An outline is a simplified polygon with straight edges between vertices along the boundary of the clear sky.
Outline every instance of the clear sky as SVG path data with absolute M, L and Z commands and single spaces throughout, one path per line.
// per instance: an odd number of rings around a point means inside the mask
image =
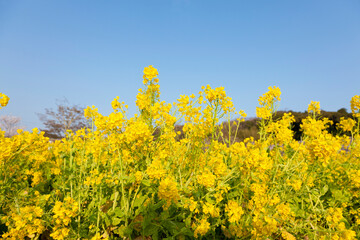
M 29 129 L 42 126 L 35 113 L 43 113 L 45 108 L 55 108 L 56 100 L 66 98 L 70 103 L 84 105 L 95 105 L 103 115 L 111 112 L 111 100 L 117 96 L 128 104 L 130 115 L 137 112 L 135 104 L 137 91 L 142 85 L 143 68 L 151 64 L 158 69 L 161 89 L 161 99 L 172 103 L 183 94 L 197 93 L 203 85 L 209 84 L 213 87 L 223 86 L 238 110 L 243 109 L 250 117 L 254 116 L 258 98 L 270 86 L 278 86 L 282 91 L 281 110 L 305 111 L 311 100 L 319 101 L 322 110 L 335 111 L 343 107 L 350 109 L 349 103 L 352 96 L 360 94 L 360 0 L 303 0 L 299 1 L 283 0 L 226 1 L 198 0 L 128 1 L 72 0 L 0 0 L 0 91 L 11 97 L 8 106 L 0 110 L 0 115 L 10 115 L 22 117 L 22 124 Z

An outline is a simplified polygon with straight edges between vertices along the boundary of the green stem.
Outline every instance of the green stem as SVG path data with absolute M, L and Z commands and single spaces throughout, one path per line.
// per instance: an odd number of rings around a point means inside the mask
M 100 215 L 101 207 L 102 195 L 101 191 L 102 193 L 102 189 L 100 185 L 100 191 L 98 193 L 98 207 L 97 222 L 97 226 L 96 233 L 98 232 L 100 221 Z

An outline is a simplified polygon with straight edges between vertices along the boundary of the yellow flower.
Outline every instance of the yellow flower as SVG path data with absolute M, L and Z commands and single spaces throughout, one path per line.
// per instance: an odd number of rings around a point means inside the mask
M 351 108 L 352 114 L 356 117 L 360 117 L 360 95 L 356 95 L 354 96 L 353 96 L 350 103 L 351 103 Z
M 272 113 L 271 109 L 267 107 L 256 107 L 256 116 L 259 118 L 265 119 L 269 119 L 271 117 Z
M 269 87 L 268 89 L 269 91 L 265 93 L 261 96 L 259 98 L 259 104 L 262 106 L 268 105 L 269 106 L 273 105 L 276 101 L 280 101 L 281 99 L 280 97 L 281 93 L 281 89 L 275 86 L 273 87 Z
M 294 213 L 292 212 L 291 211 L 289 204 L 286 204 L 282 203 L 280 204 L 276 207 L 277 213 L 281 219 L 285 221 L 286 220 L 290 217 L 294 216 Z
M 186 208 L 190 210 L 192 212 L 198 213 L 200 211 L 197 208 L 197 202 L 193 200 L 195 199 L 192 197 L 189 199 L 185 199 L 184 204 L 184 208 Z
M 236 201 L 230 200 L 226 206 L 225 207 L 225 211 L 227 214 L 229 218 L 230 219 L 228 219 L 230 223 L 235 223 L 239 221 L 244 212 L 242 208 Z
M 111 103 L 112 107 L 114 111 L 118 111 L 116 110 L 119 109 L 121 106 L 120 102 L 117 100 L 119 100 L 119 96 L 118 96 L 115 98 L 114 99 Z
M 145 79 L 149 80 L 153 80 L 152 79 L 157 77 L 158 73 L 157 69 L 155 68 L 151 65 L 149 66 L 144 68 L 144 81 Z
M 168 208 L 174 200 L 174 202 L 177 202 L 178 201 L 180 197 L 178 191 L 175 180 L 171 177 L 168 177 L 160 181 L 160 187 L 159 185 L 158 195 L 160 199 L 162 199 L 166 200 L 166 203 L 165 208 Z
M 280 100 L 280 98 L 281 92 L 279 88 L 274 86 L 275 87 L 268 87 L 269 91 L 260 96 L 258 100 L 261 107 L 257 107 L 256 110 L 256 116 L 259 118 L 266 119 L 264 120 L 269 119 L 276 109 L 276 107 L 275 103 Z
M 285 230 L 284 229 L 281 233 L 282 237 L 286 240 L 296 240 L 296 238 L 290 233 Z
M 21 208 L 15 213 L 11 213 L 7 218 L 6 226 L 8 226 L 8 232 L 1 236 L 5 239 L 24 239 L 27 237 L 35 238 L 35 237 L 40 235 L 45 229 L 42 219 L 43 213 L 43 209 L 37 206 L 26 206 Z
M 204 236 L 210 229 L 210 223 L 206 220 L 208 219 L 205 218 L 201 219 L 198 225 L 197 226 L 194 222 L 193 227 L 193 228 L 196 227 L 194 233 L 194 235 L 197 239 L 198 237 L 198 235 Z
M 216 178 L 217 177 L 208 170 L 205 170 L 201 175 L 197 176 L 197 180 L 198 184 L 202 185 L 208 188 L 213 187 L 215 186 Z
M 350 118 L 346 119 L 343 117 L 341 117 L 339 122 L 338 125 L 340 127 L 345 131 L 352 131 L 352 130 L 356 123 L 353 119 Z
M 95 234 L 91 239 L 92 240 L 99 240 L 103 239 L 99 232 Z
M 326 126 L 332 123 L 332 122 L 326 118 L 325 118 L 321 120 L 317 120 L 313 118 L 309 117 L 308 117 L 304 119 L 303 119 L 301 124 L 300 126 L 302 129 L 305 135 L 312 137 L 318 137 L 323 134 L 328 126 Z
M 10 98 L 6 95 L 2 93 L 0 93 L 0 110 L 3 106 L 4 108 L 8 103 Z
M 326 219 L 331 227 L 333 227 L 337 226 L 337 225 L 343 217 L 342 212 L 342 208 L 332 208 L 332 207 L 328 209 L 328 217 L 327 215 Z
M 214 206 L 213 204 L 206 202 L 203 206 L 203 211 L 205 214 L 209 214 L 212 217 L 218 217 L 219 215 L 219 209 Z
M 91 107 L 88 106 L 85 110 L 84 108 L 84 115 L 86 119 L 94 118 L 98 116 L 99 115 L 97 107 L 96 109 L 94 105 Z
M 137 171 L 135 174 L 135 178 L 137 183 L 140 183 L 142 179 L 143 178 L 142 173 L 141 171 Z
M 149 176 L 150 179 L 159 179 L 166 175 L 166 171 L 163 166 L 160 159 L 154 159 L 151 164 L 146 171 L 146 172 Z
M 68 227 L 71 221 L 71 218 L 76 216 L 79 208 L 78 209 L 78 204 L 75 200 L 70 197 L 66 197 L 63 202 L 58 202 L 60 201 L 55 202 L 55 205 L 53 209 L 53 219 L 55 223 L 55 226 L 52 234 L 51 232 L 50 236 L 55 239 L 58 240 L 66 239 L 68 235 L 70 230 Z
M 308 113 L 320 114 L 320 104 L 319 102 L 311 101 L 311 102 L 308 106 Z

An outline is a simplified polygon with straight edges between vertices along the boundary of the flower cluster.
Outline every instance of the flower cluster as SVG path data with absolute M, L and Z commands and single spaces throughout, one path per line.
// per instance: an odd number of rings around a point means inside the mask
M 271 118 L 272 114 L 275 112 L 276 108 L 276 102 L 281 100 L 280 96 L 281 94 L 280 88 L 279 88 L 275 86 L 273 87 L 268 87 L 269 91 L 262 95 L 258 99 L 260 107 L 256 107 L 256 114 L 258 118 L 267 119 Z
M 350 103 L 351 103 L 351 110 L 355 117 L 360 117 L 360 95 L 357 95 L 353 96 Z
M 308 113 L 319 114 L 320 114 L 320 103 L 318 102 L 311 101 L 311 102 L 308 107 Z
M 0 93 L 0 110 L 3 106 L 4 108 L 8 103 L 10 99 L 8 96 L 2 93 Z
M 89 122 L 89 126 L 75 132 L 68 131 L 65 138 L 52 142 L 36 128 L 31 131 L 21 131 L 10 139 L 0 130 L 0 233 L 2 239 L 190 239 L 198 238 L 207 239 L 342 239 L 347 240 L 360 238 L 360 112 L 359 95 L 353 97 L 350 103 L 352 114 L 350 118 L 341 118 L 338 124 L 322 116 L 319 102 L 311 102 L 308 108 L 308 115 L 300 124 L 290 112 L 279 117 L 275 112 L 282 93 L 278 87 L 269 87 L 268 92 L 260 96 L 257 110 L 258 136 L 239 141 L 237 130 L 241 128 L 246 114 L 242 111 L 236 111 L 231 98 L 227 96 L 223 87 L 212 88 L 208 85 L 201 88 L 199 94 L 181 95 L 174 104 L 160 100 L 160 89 L 157 69 L 152 66 L 144 68 L 143 87 L 139 90 L 136 100 L 138 113 L 130 117 L 127 111 L 127 105 L 116 96 L 111 103 L 113 111 L 107 115 L 101 114 L 95 106 L 87 107 L 83 112 Z M 300 141 L 294 139 L 293 127 L 299 127 L 301 131 Z M 0 93 L 0 106 L 4 107 L 10 98 Z M 342 129 L 333 135 L 332 128 Z
M 9 229 L 9 231 L 1 236 L 5 239 L 21 240 L 22 239 L 39 237 L 41 233 L 43 233 L 45 229 L 45 225 L 42 219 L 43 213 L 44 215 L 43 209 L 37 206 L 27 206 L 19 208 L 18 213 L 13 213 L 9 216 L 4 218 L 6 221 L 6 225 Z
M 165 208 L 168 208 L 171 204 L 172 202 L 176 203 L 179 199 L 179 195 L 178 190 L 176 184 L 177 184 L 175 180 L 170 177 L 168 177 L 160 181 L 158 195 L 160 199 L 164 199 L 166 202 Z
M 55 205 L 53 209 L 53 213 L 54 213 L 53 217 L 55 224 L 53 231 L 54 232 L 49 235 L 54 239 L 59 240 L 67 239 L 67 238 L 69 234 L 70 230 L 68 227 L 70 223 L 72 218 L 76 216 L 78 211 L 78 203 L 74 201 L 71 197 L 66 197 L 63 202 L 58 202 L 60 201 L 55 202 Z

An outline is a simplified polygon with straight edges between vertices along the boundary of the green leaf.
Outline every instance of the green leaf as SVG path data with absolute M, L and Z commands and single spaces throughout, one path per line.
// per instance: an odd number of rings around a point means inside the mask
M 183 227 L 180 232 L 184 235 L 188 236 L 193 237 L 193 231 L 192 231 L 187 227 Z
M 117 207 L 114 211 L 115 216 L 121 218 L 125 216 L 125 214 L 123 210 L 120 210 L 122 209 L 118 207 L 118 209 Z
M 135 176 L 133 175 L 131 176 L 129 176 L 128 179 L 128 183 L 129 183 L 133 184 L 136 180 Z
M 328 185 L 325 185 L 322 189 L 320 193 L 321 195 L 325 195 L 327 192 L 329 188 Z
M 142 182 L 141 183 L 146 186 L 149 187 L 151 186 L 151 184 L 149 180 L 142 180 Z
M 158 232 L 155 232 L 155 233 L 150 236 L 152 236 L 152 240 L 158 240 L 159 239 L 158 234 Z
M 145 227 L 143 232 L 145 236 L 155 235 L 158 234 L 158 233 L 160 229 L 160 227 L 156 225 L 151 224 L 149 225 L 148 225 Z
M 137 198 L 136 198 L 134 202 L 134 208 L 136 207 L 140 207 L 144 202 L 146 200 L 147 196 L 141 196 Z
M 336 201 L 340 201 L 338 202 L 342 203 L 350 201 L 351 197 L 351 196 L 348 192 L 344 192 L 341 190 L 331 190 L 332 193 Z
M 180 229 L 174 221 L 173 221 L 166 220 L 161 222 L 162 226 L 164 226 L 166 230 L 170 232 L 172 236 L 173 235 L 176 235 L 179 231 Z
M 106 226 L 110 226 L 112 221 L 110 217 L 106 214 L 105 217 L 105 222 Z
M 120 235 L 120 237 L 125 237 L 129 235 L 129 232 L 131 235 L 131 231 L 130 233 L 129 230 L 126 226 L 123 225 L 114 230 L 114 233 Z
M 236 190 L 232 192 L 227 194 L 227 199 L 233 199 L 237 197 L 241 196 L 241 192 L 240 192 L 237 190 Z
M 215 204 L 215 200 L 214 200 L 208 195 L 207 194 L 205 198 L 208 203 Z
M 160 216 L 162 220 L 165 220 L 169 218 L 170 216 L 169 211 L 165 211 L 161 213 Z
M 157 203 L 153 205 L 151 205 L 151 209 L 154 211 L 162 207 L 165 202 L 165 200 L 162 200 Z
M 115 226 L 119 225 L 122 219 L 115 217 L 113 218 L 112 219 L 112 225 Z
M 189 215 L 189 217 L 185 219 L 185 222 L 186 226 L 190 227 L 191 225 L 191 218 Z

